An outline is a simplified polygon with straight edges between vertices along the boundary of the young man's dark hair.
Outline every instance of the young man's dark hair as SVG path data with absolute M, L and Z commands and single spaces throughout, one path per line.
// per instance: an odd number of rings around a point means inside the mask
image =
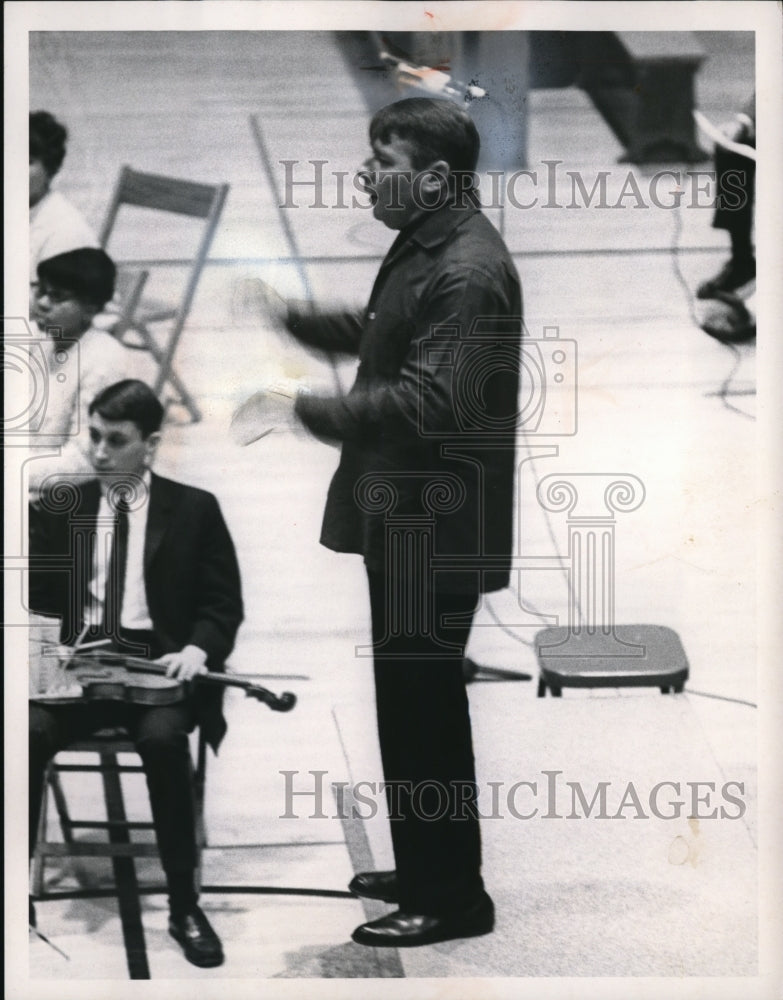
M 116 275 L 116 266 L 103 249 L 84 247 L 56 255 L 40 262 L 37 267 L 38 280 L 58 290 L 70 292 L 79 300 L 102 309 L 105 304 L 111 300 L 114 294 Z
M 110 422 L 131 421 L 138 427 L 144 440 L 160 429 L 164 414 L 164 408 L 150 387 L 140 380 L 128 379 L 109 386 L 95 397 L 89 407 L 89 415 L 96 413 L 105 420 Z
M 29 119 L 29 157 L 42 163 L 48 175 L 52 177 L 58 172 L 63 162 L 66 151 L 67 130 L 53 115 L 45 111 L 30 112 Z
M 417 169 L 423 169 L 436 160 L 443 159 L 454 173 L 471 173 L 475 170 L 480 150 L 480 138 L 474 123 L 466 111 L 451 101 L 428 98 L 408 98 L 385 107 L 376 112 L 370 124 L 370 142 L 377 140 L 387 143 L 393 134 L 412 143 L 412 164 Z

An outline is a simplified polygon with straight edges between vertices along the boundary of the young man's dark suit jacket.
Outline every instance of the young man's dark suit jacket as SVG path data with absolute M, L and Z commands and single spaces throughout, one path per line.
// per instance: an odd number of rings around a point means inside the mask
M 211 493 L 151 474 L 144 558 L 144 579 L 147 603 L 161 653 L 177 651 L 189 643 L 206 651 L 208 669 L 221 672 L 233 646 L 243 613 L 240 579 L 235 549 L 216 499 Z M 98 479 L 92 479 L 63 494 L 72 501 L 58 508 L 56 491 L 30 510 L 30 609 L 62 618 L 61 640 L 71 645 L 80 631 L 90 570 L 78 572 L 77 565 L 79 549 L 74 536 L 91 532 L 99 510 L 100 490 Z M 197 718 L 210 744 L 216 749 L 226 732 L 219 691 L 196 687 L 195 700 Z M 51 556 L 69 557 L 59 569 L 52 565 Z

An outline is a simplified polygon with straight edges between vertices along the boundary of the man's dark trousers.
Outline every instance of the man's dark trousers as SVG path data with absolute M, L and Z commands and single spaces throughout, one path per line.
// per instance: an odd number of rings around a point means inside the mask
M 399 890 L 400 910 L 436 916 L 473 904 L 482 893 L 480 833 L 476 803 L 475 769 L 468 701 L 462 669 L 462 661 L 478 599 L 478 593 L 450 593 L 441 586 L 434 586 L 429 616 L 422 616 L 417 628 L 395 629 L 398 610 L 388 591 L 384 574 L 369 571 L 378 729 Z M 390 585 L 389 591 L 411 594 L 419 591 L 413 582 L 409 588 Z M 459 624 L 444 625 L 443 615 L 459 615 Z M 409 609 L 408 625 L 419 612 Z

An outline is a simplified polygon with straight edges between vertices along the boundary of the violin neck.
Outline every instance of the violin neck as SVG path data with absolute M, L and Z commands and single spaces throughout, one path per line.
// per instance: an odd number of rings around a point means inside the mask
M 224 686 L 233 686 L 247 689 L 248 682 L 218 672 L 208 671 L 207 673 L 194 675 L 193 681 L 212 683 Z M 125 665 L 129 670 L 156 674 L 165 674 L 167 669 L 166 665 L 134 657 L 124 657 Z

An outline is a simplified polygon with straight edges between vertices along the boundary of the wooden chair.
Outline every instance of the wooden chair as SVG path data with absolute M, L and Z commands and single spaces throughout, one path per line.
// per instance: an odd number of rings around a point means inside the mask
M 135 748 L 124 729 L 100 730 L 90 738 L 71 744 L 62 754 L 89 754 L 92 760 L 78 763 L 64 763 L 56 757 L 49 765 L 44 786 L 37 842 L 32 863 L 31 888 L 35 898 L 46 898 L 45 869 L 47 858 L 106 857 L 113 858 L 159 857 L 156 842 L 133 840 L 132 831 L 154 831 L 154 824 L 149 820 L 135 821 L 128 818 L 122 783 L 122 774 L 144 773 L 141 763 L 119 763 L 118 754 L 135 753 Z M 102 780 L 106 819 L 76 819 L 71 816 L 60 775 L 71 772 L 100 774 Z M 197 856 L 196 885 L 201 883 L 202 854 L 206 841 L 204 806 L 206 775 L 206 740 L 199 729 L 196 765 L 193 770 L 193 783 L 195 804 Z M 63 840 L 48 840 L 48 808 L 50 790 L 57 813 Z M 107 833 L 106 841 L 89 841 L 77 839 L 75 832 L 81 830 L 101 830 Z M 92 762 L 97 755 L 98 763 Z
M 153 357 L 158 369 L 154 390 L 159 396 L 165 384 L 172 385 L 195 422 L 202 418 L 197 404 L 173 369 L 173 360 L 196 290 L 198 283 L 229 189 L 228 184 L 210 185 L 137 171 L 123 165 L 99 237 L 101 246 L 108 250 L 111 237 L 115 234 L 115 224 L 123 206 L 131 206 L 202 220 L 203 224 L 182 295 L 178 303 L 157 303 L 140 300 L 122 334 L 132 330 L 137 334 L 137 342 L 128 344 L 148 351 Z M 150 325 L 167 324 L 167 332 L 160 341 L 151 332 Z

